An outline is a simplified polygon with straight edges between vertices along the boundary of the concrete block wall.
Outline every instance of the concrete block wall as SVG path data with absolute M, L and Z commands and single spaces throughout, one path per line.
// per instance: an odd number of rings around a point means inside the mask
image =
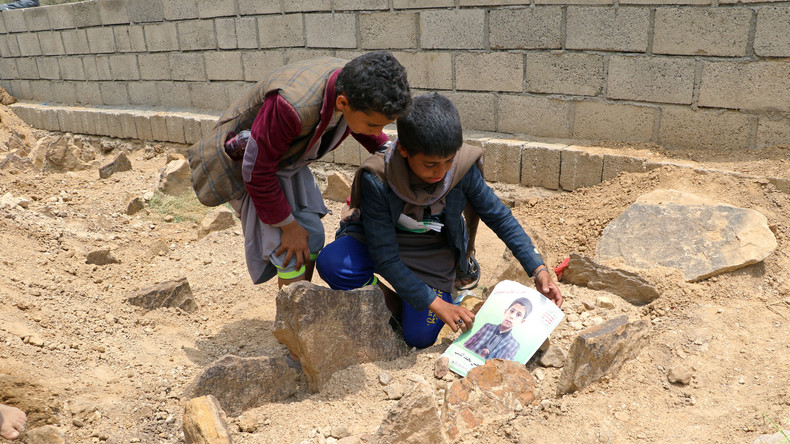
M 135 112 L 171 110 L 199 115 L 216 115 L 273 68 L 320 54 L 350 58 L 370 50 L 389 49 L 407 67 L 414 92 L 441 91 L 457 104 L 466 129 L 534 137 L 637 142 L 654 142 L 670 148 L 754 149 L 790 141 L 790 1 L 692 0 L 299 0 L 253 2 L 241 0 L 96 0 L 0 12 L 0 84 L 22 101 L 62 106 L 128 108 Z M 505 142 L 492 142 L 491 163 L 496 157 L 518 172 L 497 172 L 505 181 L 555 183 L 525 165 L 524 156 L 532 149 L 553 154 L 555 147 L 515 147 Z M 133 125 L 138 136 L 194 140 L 190 132 L 208 124 L 186 125 L 187 131 L 152 121 Z M 606 159 L 570 158 L 570 153 L 556 167 L 602 168 L 601 177 L 608 176 Z M 66 132 L 86 127 L 81 113 L 79 118 L 39 119 Z M 353 164 L 360 155 L 357 148 L 342 149 L 335 157 Z M 556 187 L 584 184 L 571 174 L 557 179 Z M 87 127 L 105 130 L 107 122 Z M 556 168 L 550 155 L 545 168 Z M 521 163 L 511 162 L 521 152 Z

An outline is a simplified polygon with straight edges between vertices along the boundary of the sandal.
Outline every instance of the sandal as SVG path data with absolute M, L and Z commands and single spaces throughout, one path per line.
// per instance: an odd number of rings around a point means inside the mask
M 455 288 L 459 291 L 471 290 L 477 287 L 481 276 L 480 265 L 473 255 L 469 257 L 469 272 L 465 274 L 457 267 L 456 274 Z M 460 281 L 467 281 L 468 280 L 469 282 L 465 284 Z

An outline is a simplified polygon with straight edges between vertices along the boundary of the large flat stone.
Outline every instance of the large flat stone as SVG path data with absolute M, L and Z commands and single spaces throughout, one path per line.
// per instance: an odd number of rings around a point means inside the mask
M 413 444 L 432 443 L 439 444 L 448 442 L 442 426 L 440 413 L 431 387 L 425 382 L 418 382 L 407 392 L 389 412 L 381 424 L 372 442 L 378 444 L 401 444 L 406 443 Z
M 768 226 L 766 217 L 757 211 L 710 201 L 698 196 L 673 190 L 656 190 L 641 197 L 606 227 L 596 249 L 595 262 L 621 264 L 636 268 L 645 269 L 661 266 L 680 270 L 687 281 L 697 281 L 762 261 L 776 249 L 777 241 Z
M 127 299 L 128 303 L 151 310 L 164 307 L 176 307 L 188 312 L 194 312 L 198 307 L 186 277 L 181 279 L 159 283 L 153 286 L 145 288 L 131 294 Z
M 592 259 L 575 254 L 571 254 L 567 268 L 562 272 L 562 281 L 572 284 L 584 286 L 596 290 L 603 290 L 617 295 L 635 305 L 645 305 L 658 298 L 660 294 L 656 288 L 644 278 L 635 273 L 623 270 L 608 267 L 595 263 Z

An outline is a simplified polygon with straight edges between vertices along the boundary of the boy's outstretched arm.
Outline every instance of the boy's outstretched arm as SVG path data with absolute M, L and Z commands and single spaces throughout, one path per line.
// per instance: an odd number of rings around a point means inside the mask
M 460 329 L 464 332 L 472 328 L 475 316 L 471 311 L 464 307 L 454 305 L 445 301 L 441 297 L 436 297 L 432 303 L 428 307 L 436 316 L 446 324 L 450 326 L 455 333 Z
M 552 301 L 559 307 L 561 308 L 563 302 L 563 298 L 559 289 L 555 282 L 554 282 L 548 269 L 545 265 L 540 265 L 534 270 L 532 274 L 534 278 L 535 284 L 538 291 Z

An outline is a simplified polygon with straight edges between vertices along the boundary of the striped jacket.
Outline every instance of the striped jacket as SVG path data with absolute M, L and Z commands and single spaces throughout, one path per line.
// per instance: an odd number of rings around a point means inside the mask
M 480 355 L 483 350 L 499 329 L 499 325 L 488 323 L 482 327 L 468 340 L 464 343 L 464 347 L 476 354 Z M 484 359 L 492 359 L 496 358 L 510 360 L 514 359 L 520 347 L 519 342 L 512 336 L 512 332 L 508 332 L 501 340 Z

